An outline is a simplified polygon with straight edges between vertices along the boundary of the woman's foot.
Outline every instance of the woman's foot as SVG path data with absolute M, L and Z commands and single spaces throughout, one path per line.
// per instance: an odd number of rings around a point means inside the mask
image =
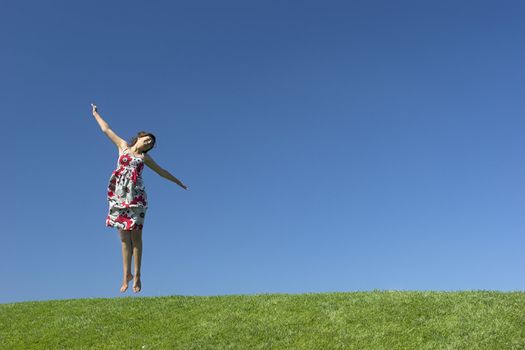
M 141 286 L 140 275 L 136 274 L 134 281 L 133 287 L 133 291 L 136 293 L 137 293 L 141 290 Z
M 133 275 L 129 273 L 127 276 L 127 278 L 123 283 L 120 289 L 120 290 L 122 293 L 126 291 L 128 288 L 128 283 L 133 279 Z

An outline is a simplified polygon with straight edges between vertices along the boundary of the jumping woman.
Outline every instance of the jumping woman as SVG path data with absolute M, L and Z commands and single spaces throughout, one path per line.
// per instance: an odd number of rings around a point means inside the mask
M 144 183 L 141 176 L 143 168 L 145 164 L 161 176 L 175 183 L 185 189 L 189 188 L 166 170 L 160 167 L 147 153 L 154 147 L 156 139 L 153 134 L 141 131 L 128 143 L 118 136 L 114 132 L 98 113 L 96 105 L 92 104 L 92 113 L 104 134 L 117 146 L 119 153 L 117 167 L 112 173 L 109 180 L 107 191 L 107 198 L 109 205 L 109 210 L 106 220 L 106 227 L 114 227 L 118 229 L 122 245 L 123 267 L 123 281 L 120 291 L 125 292 L 128 288 L 128 283 L 134 278 L 133 291 L 137 294 L 141 289 L 140 273 L 142 253 L 142 232 L 147 206 L 147 196 Z M 134 258 L 134 277 L 131 273 L 131 266 L 132 254 Z

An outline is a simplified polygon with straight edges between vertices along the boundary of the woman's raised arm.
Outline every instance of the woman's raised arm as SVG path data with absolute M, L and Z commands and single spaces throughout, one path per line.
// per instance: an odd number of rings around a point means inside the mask
M 110 128 L 109 127 L 108 123 L 101 117 L 97 110 L 97 106 L 96 105 L 92 103 L 91 105 L 92 107 L 92 113 L 100 127 L 103 132 Z
M 109 126 L 107 122 L 101 117 L 97 110 L 97 106 L 95 104 L 91 104 L 92 108 L 92 113 L 99 125 L 101 129 L 116 146 L 120 149 L 127 147 L 127 142 L 121 138 L 116 134 L 113 131 Z

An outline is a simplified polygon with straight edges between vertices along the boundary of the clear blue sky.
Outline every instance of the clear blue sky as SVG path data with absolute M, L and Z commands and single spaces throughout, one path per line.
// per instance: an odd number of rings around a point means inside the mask
M 0 83 L 3 135 L 3 209 L 0 302 L 80 298 L 177 295 L 206 295 L 384 290 L 525 290 L 525 86 L 524 3 L 520 1 L 284 1 L 46 2 L 4 2 L 0 16 Z M 157 138 L 157 147 L 149 154 L 161 165 L 189 186 L 188 192 L 145 167 L 143 176 L 150 201 L 143 233 L 142 292 L 118 292 L 122 278 L 121 248 L 117 230 L 104 226 L 107 213 L 106 186 L 118 158 L 117 149 L 101 131 L 91 113 L 90 102 L 97 102 L 101 114 L 116 133 L 128 141 L 139 130 L 151 131 Z

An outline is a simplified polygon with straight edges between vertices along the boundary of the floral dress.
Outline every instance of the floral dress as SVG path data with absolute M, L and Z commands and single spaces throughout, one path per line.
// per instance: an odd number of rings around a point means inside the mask
M 117 164 L 117 168 L 112 172 L 107 189 L 107 198 L 109 205 L 109 211 L 106 220 L 106 226 L 126 230 L 138 230 L 143 228 L 144 221 L 147 208 L 147 196 L 144 183 L 141 176 L 144 165 L 144 160 L 129 153 L 127 147 L 119 157 Z

